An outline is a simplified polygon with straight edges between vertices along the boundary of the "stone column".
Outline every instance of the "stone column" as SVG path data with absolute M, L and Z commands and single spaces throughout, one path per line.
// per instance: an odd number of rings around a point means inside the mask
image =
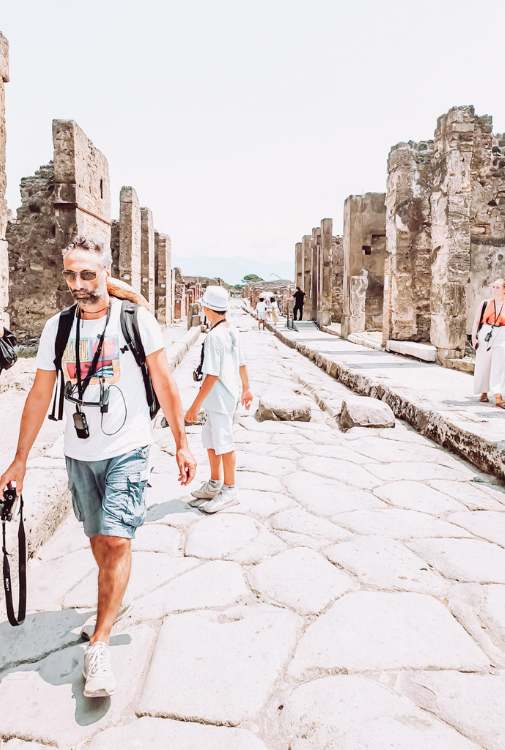
M 340 236 L 336 237 L 332 237 L 331 256 L 331 322 L 341 323 L 342 319 L 343 303 L 343 238 Z
M 319 266 L 319 288 L 317 318 L 318 323 L 322 325 L 327 325 L 331 323 L 332 313 L 332 218 L 325 218 L 321 220 L 320 237 Z
M 304 258 L 302 246 L 301 242 L 295 243 L 295 285 L 303 289 L 304 283 Z
M 130 186 L 121 187 L 120 198 L 120 240 L 119 263 L 119 278 L 127 282 L 137 291 L 141 292 L 141 216 L 139 202 L 135 189 Z
M 304 235 L 302 241 L 304 280 L 302 289 L 305 293 L 303 320 L 312 320 L 313 313 L 312 296 L 312 242 L 312 235 Z
M 9 52 L 8 41 L 0 32 L 0 325 L 9 325 L 7 310 L 9 295 L 9 265 L 6 236 L 7 222 L 7 205 L 5 197 L 6 187 L 6 135 L 5 112 L 5 85 L 9 80 Z
M 475 118 L 473 107 L 455 107 L 438 119 L 435 137 L 433 164 L 434 170 L 433 189 L 431 200 L 433 265 L 432 270 L 431 320 L 430 340 L 437 348 L 437 355 L 440 360 L 462 357 L 465 349 L 466 331 L 466 287 L 469 277 L 471 256 L 470 216 L 472 196 L 471 168 L 474 144 Z
M 158 322 L 162 325 L 170 325 L 173 320 L 173 291 L 171 261 L 171 239 L 166 235 L 156 232 L 154 236 L 155 254 L 155 312 Z
M 155 307 L 155 240 L 154 233 L 153 218 L 151 210 L 147 208 L 141 208 L 141 292 L 148 301 L 152 312 L 154 313 Z
M 398 340 L 429 341 L 431 284 L 431 220 L 430 201 L 432 186 L 432 166 L 433 144 L 429 141 L 417 143 L 400 143 L 391 149 L 388 160 L 388 174 L 386 198 L 386 253 L 385 288 L 383 318 L 383 343 L 390 339 Z
M 312 320 L 317 320 L 320 291 L 320 249 L 321 245 L 320 228 L 318 227 L 312 229 L 311 249 L 312 249 L 312 272 L 311 276 L 312 282 Z

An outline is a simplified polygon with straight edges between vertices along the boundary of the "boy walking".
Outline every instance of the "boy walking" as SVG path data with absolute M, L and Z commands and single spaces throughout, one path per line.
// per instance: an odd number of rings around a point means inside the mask
M 235 415 L 240 401 L 248 409 L 253 399 L 249 386 L 247 370 L 242 357 L 237 330 L 229 324 L 225 316 L 229 306 L 229 294 L 223 286 L 208 286 L 201 303 L 211 326 L 204 343 L 204 355 L 202 369 L 203 381 L 197 396 L 185 416 L 186 423 L 196 423 L 201 406 L 205 409 L 205 421 L 202 431 L 203 446 L 207 449 L 211 476 L 199 489 L 192 492 L 193 498 L 189 504 L 209 514 L 238 503 L 235 481 L 236 458 L 233 443 L 233 427 Z

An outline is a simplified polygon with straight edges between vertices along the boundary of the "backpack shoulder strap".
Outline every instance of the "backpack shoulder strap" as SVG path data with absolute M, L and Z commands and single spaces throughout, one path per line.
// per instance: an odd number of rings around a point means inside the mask
M 121 329 L 126 342 L 133 355 L 137 365 L 141 368 L 145 366 L 146 358 L 144 349 L 141 338 L 138 320 L 138 305 L 128 300 L 124 300 L 122 304 L 120 317 Z
M 59 318 L 58 327 L 55 342 L 55 357 L 54 362 L 56 370 L 57 379 L 55 389 L 52 412 L 49 418 L 54 421 L 58 421 L 62 419 L 63 415 L 64 391 L 64 379 L 62 367 L 62 359 L 72 327 L 77 305 L 77 303 L 61 311 Z

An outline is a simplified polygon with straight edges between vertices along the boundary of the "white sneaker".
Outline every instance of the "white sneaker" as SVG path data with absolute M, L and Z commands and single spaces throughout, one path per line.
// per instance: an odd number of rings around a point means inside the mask
M 200 488 L 192 491 L 191 494 L 194 499 L 189 501 L 190 506 L 198 508 L 203 504 L 215 497 L 221 490 L 222 486 L 221 482 L 215 487 L 210 484 L 210 480 L 202 483 Z
M 239 501 L 238 500 L 237 492 L 235 487 L 223 487 L 219 493 L 211 500 L 200 506 L 200 510 L 206 513 L 211 514 L 215 513 L 223 509 L 238 505 Z
M 93 635 L 96 627 L 96 616 L 91 620 L 90 620 L 84 624 L 81 630 L 81 638 L 85 641 L 89 641 Z M 124 617 L 128 614 L 131 608 L 131 602 L 126 602 L 128 603 L 123 603 L 119 611 L 114 620 L 114 625 L 116 624 Z
M 84 696 L 88 698 L 98 698 L 109 697 L 115 692 L 116 682 L 111 666 L 109 648 L 107 644 L 101 641 L 97 641 L 87 647 L 84 657 L 83 674 L 85 681 L 84 691 Z

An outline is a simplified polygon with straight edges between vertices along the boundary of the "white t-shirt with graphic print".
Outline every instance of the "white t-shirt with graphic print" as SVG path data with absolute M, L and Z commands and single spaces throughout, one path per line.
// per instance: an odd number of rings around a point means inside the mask
M 110 396 L 108 413 L 102 415 L 98 407 L 83 407 L 91 437 L 83 439 L 77 437 L 72 416 L 75 412 L 77 405 L 65 399 L 64 412 L 66 420 L 64 438 L 64 452 L 67 457 L 85 461 L 97 461 L 121 455 L 153 442 L 153 431 L 141 371 L 129 350 L 121 351 L 127 346 L 121 330 L 120 318 L 121 300 L 111 298 L 111 313 L 96 374 L 92 379 L 84 394 L 84 401 L 98 402 L 100 393 L 99 378 L 103 378 L 106 386 L 110 386 Z M 81 378 L 85 378 L 106 322 L 106 316 L 92 320 L 80 320 L 80 345 Z M 36 368 L 54 372 L 55 342 L 59 319 L 59 313 L 46 322 L 40 339 L 36 362 Z M 164 348 L 163 334 L 158 323 L 151 313 L 144 308 L 138 308 L 139 329 L 146 356 Z M 73 323 L 62 361 L 64 380 L 76 383 L 76 359 L 75 344 L 77 317 Z

